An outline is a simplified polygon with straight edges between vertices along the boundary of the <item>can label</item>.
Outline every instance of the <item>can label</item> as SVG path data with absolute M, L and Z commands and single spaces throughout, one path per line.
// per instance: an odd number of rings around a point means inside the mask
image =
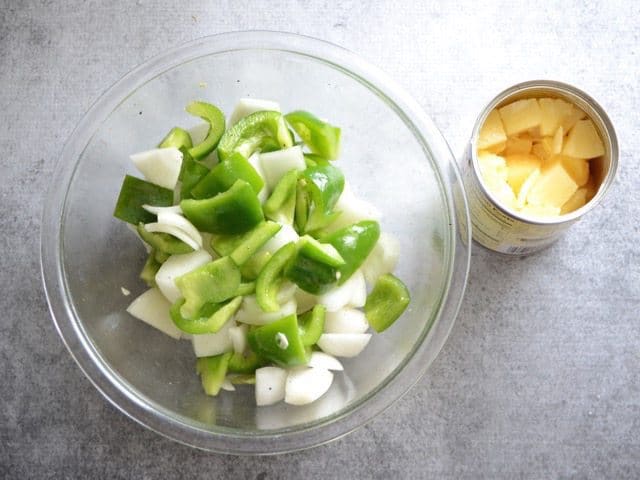
M 482 189 L 478 175 L 473 166 L 471 151 L 472 146 L 470 145 L 465 156 L 465 163 L 463 167 L 464 184 L 467 193 L 469 209 L 472 225 L 472 233 L 474 240 L 483 246 L 491 250 L 510 255 L 528 255 L 541 250 L 555 242 L 569 227 L 573 222 L 565 222 L 557 224 L 545 224 L 525 223 L 498 208 Z

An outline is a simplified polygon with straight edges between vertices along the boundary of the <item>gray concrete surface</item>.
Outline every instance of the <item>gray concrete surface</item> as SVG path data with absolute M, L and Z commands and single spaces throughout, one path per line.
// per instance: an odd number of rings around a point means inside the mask
M 640 61 L 640 5 L 634 1 L 478 2 L 318 1 L 225 2 L 0 0 L 1 212 L 0 307 L 0 478 L 637 478 L 640 474 L 640 186 Z M 499 90 L 521 80 L 549 77 L 578 85 L 598 99 L 609 113 L 617 129 L 621 147 L 620 172 L 608 199 L 549 251 L 527 259 L 504 259 L 478 248 L 474 249 L 467 296 L 449 341 L 428 374 L 387 413 L 360 430 L 329 445 L 304 452 L 268 458 L 241 458 L 200 452 L 165 440 L 124 417 L 106 402 L 78 370 L 53 329 L 39 276 L 38 232 L 44 191 L 64 141 L 95 98 L 128 70 L 158 52 L 200 36 L 224 31 L 256 28 L 295 31 L 341 44 L 382 67 L 411 93 L 439 125 L 457 155 L 462 152 L 477 111 Z

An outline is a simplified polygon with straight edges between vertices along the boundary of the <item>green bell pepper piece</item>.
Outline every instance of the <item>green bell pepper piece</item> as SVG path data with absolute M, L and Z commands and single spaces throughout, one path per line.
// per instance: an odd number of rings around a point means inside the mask
M 235 352 L 231 357 L 229 361 L 228 370 L 230 373 L 243 374 L 253 374 L 257 368 L 264 366 L 266 362 L 252 351 L 245 354 Z
M 265 216 L 270 219 L 291 225 L 294 219 L 296 200 L 296 191 L 298 175 L 298 171 L 294 169 L 288 172 L 279 180 L 270 196 L 264 205 Z
M 329 164 L 328 160 L 318 155 L 310 153 L 304 153 L 304 157 L 306 168 L 310 168 L 318 166 L 324 166 Z
M 241 260 L 240 250 L 247 251 L 255 248 L 255 252 L 274 235 L 280 230 L 281 226 L 273 222 L 267 221 L 259 224 L 255 227 L 247 232 L 240 234 L 227 234 L 213 235 L 210 243 L 212 248 L 218 255 L 223 256 L 231 255 L 234 251 L 238 250 L 235 260 Z M 240 249 L 241 245 L 245 247 Z M 245 264 L 246 261 L 240 262 Z
M 193 146 L 191 137 L 189 133 L 185 130 L 179 127 L 173 127 L 169 132 L 163 139 L 158 146 L 158 148 L 167 148 L 174 147 L 178 149 L 189 149 Z
M 181 306 L 180 313 L 186 318 L 195 318 L 201 308 L 208 303 L 220 303 L 232 297 L 237 291 L 240 285 L 241 277 L 239 269 L 229 257 L 221 257 L 175 279 L 175 283 L 185 300 L 185 304 Z
M 391 274 L 384 274 L 378 278 L 371 293 L 368 295 L 364 309 L 365 315 L 369 323 L 374 330 L 379 333 L 385 330 L 395 322 L 401 315 L 410 303 L 410 294 L 405 284 L 399 279 Z
M 169 255 L 189 253 L 193 251 L 193 248 L 185 243 L 181 240 L 166 233 L 153 232 L 149 232 L 144 228 L 144 224 L 140 223 L 137 227 L 137 231 L 141 238 L 155 250 Z M 161 264 L 164 262 L 159 260 Z
M 321 238 L 323 242 L 329 243 L 335 247 L 346 263 L 339 268 L 340 276 L 338 283 L 340 285 L 347 281 L 350 277 L 362 264 L 375 246 L 380 234 L 379 224 L 375 221 L 365 220 L 343 228 Z
M 265 221 L 260 224 L 245 234 L 242 242 L 234 249 L 230 255 L 230 257 L 238 266 L 242 266 L 244 264 L 269 240 L 281 229 L 281 225 L 277 223 L 269 221 Z
M 196 366 L 196 370 L 200 375 L 203 388 L 206 394 L 212 396 L 216 396 L 219 392 L 227 371 L 229 360 L 232 354 L 230 353 L 231 352 L 211 357 L 202 357 L 197 359 Z
M 306 186 L 306 181 L 299 179 L 296 186 L 296 197 L 294 221 L 294 226 L 298 234 L 304 233 L 308 218 L 309 210 L 309 195 Z
M 305 169 L 301 174 L 302 186 L 307 190 L 309 199 L 308 218 L 303 231 L 309 232 L 317 230 L 329 224 L 336 217 L 337 213 L 333 211 L 334 207 L 341 195 L 344 188 L 344 176 L 339 169 L 330 165 L 324 165 Z
M 242 302 L 242 297 L 238 296 L 229 302 L 216 304 L 212 303 L 205 304 L 195 316 L 191 318 L 183 316 L 181 310 L 186 301 L 182 299 L 177 300 L 170 308 L 170 315 L 175 325 L 181 330 L 190 334 L 199 334 L 214 333 L 218 332 L 235 313 L 239 308 Z
M 182 148 L 183 158 L 179 180 L 181 181 L 180 192 L 180 200 L 184 199 L 195 198 L 193 194 L 194 188 L 209 174 L 209 169 L 204 165 L 191 157 L 186 148 Z
M 232 384 L 237 385 L 255 385 L 256 381 L 255 380 L 255 374 L 232 374 L 227 377 Z
M 237 296 L 245 296 L 253 294 L 255 292 L 255 288 L 256 286 L 254 281 L 249 281 L 251 282 L 246 282 L 240 283 L 240 284 L 235 294 Z
M 163 264 L 170 256 L 171 255 L 167 253 L 160 250 L 155 250 L 154 253 L 154 257 L 155 261 L 161 264 Z
M 129 175 L 126 175 L 123 181 L 119 195 L 113 215 L 119 219 L 136 226 L 140 223 L 149 223 L 155 221 L 155 215 L 143 209 L 141 205 L 170 206 L 173 204 L 173 191 Z
M 326 243 L 322 243 L 308 235 L 303 235 L 298 241 L 297 245 L 299 253 L 310 259 L 320 263 L 335 267 L 339 267 L 345 264 L 344 260 L 337 250 L 330 244 Z
M 215 106 L 206 102 L 194 101 L 186 106 L 186 111 L 191 114 L 199 117 L 209 123 L 209 130 L 205 139 L 199 144 L 190 148 L 187 152 L 195 159 L 201 159 L 205 157 L 215 149 L 224 133 L 225 129 L 225 117 L 223 112 Z
M 242 180 L 237 180 L 230 189 L 211 198 L 199 200 L 191 199 L 181 200 L 180 205 L 186 218 L 199 230 L 211 233 L 224 233 L 229 234 L 246 232 L 259 223 L 264 220 L 262 208 L 257 196 L 249 183 Z
M 296 255 L 296 243 L 290 242 L 279 249 L 270 259 L 266 264 L 258 276 L 256 283 L 256 300 L 261 309 L 266 312 L 274 312 L 279 310 L 280 306 L 277 297 L 282 281 L 282 274 L 287 264 Z
M 230 157 L 216 166 L 205 176 L 201 180 L 192 190 L 193 198 L 198 199 L 209 198 L 227 190 L 239 179 L 243 180 L 250 184 L 257 195 L 264 186 L 264 181 L 245 157 L 238 153 L 233 153 Z
M 285 277 L 292 281 L 302 289 L 308 292 L 316 295 L 326 292 L 338 279 L 338 267 L 333 266 L 316 259 L 314 254 L 310 256 L 305 252 L 305 249 L 298 248 L 296 254 L 286 267 L 285 272 Z
M 318 304 L 313 307 L 313 309 L 300 316 L 298 320 L 302 345 L 309 346 L 316 344 L 323 332 L 326 312 L 326 308 L 322 304 Z
M 218 155 L 221 161 L 227 160 L 233 152 L 238 152 L 246 158 L 257 150 L 265 151 L 282 149 L 292 146 L 293 140 L 287 128 L 285 120 L 281 113 L 273 111 L 259 111 L 245 117 L 224 133 L 218 146 Z
M 322 121 L 310 113 L 305 111 L 295 111 L 285 115 L 286 120 L 312 152 L 320 156 L 329 160 L 335 159 L 339 156 L 341 129 Z
M 155 257 L 155 252 L 153 249 L 149 254 L 145 263 L 140 273 L 139 277 L 151 288 L 156 287 L 155 276 L 161 266 L 161 262 L 158 261 Z
M 242 277 L 247 280 L 256 280 L 264 267 L 268 262 L 272 256 L 271 252 L 263 251 L 255 254 L 246 262 L 242 265 L 241 270 Z
M 247 336 L 250 347 L 256 354 L 270 361 L 282 366 L 290 366 L 303 365 L 309 362 L 309 352 L 303 344 L 301 339 L 296 315 L 292 314 L 249 332 Z M 283 336 L 286 342 L 281 342 Z

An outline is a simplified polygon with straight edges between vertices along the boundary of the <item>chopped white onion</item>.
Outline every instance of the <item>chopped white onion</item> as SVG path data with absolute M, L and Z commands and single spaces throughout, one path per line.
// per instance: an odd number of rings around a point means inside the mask
M 228 378 L 225 378 L 221 384 L 221 389 L 227 391 L 232 391 L 232 392 L 236 390 L 235 386 L 232 384 Z
M 262 168 L 260 160 L 260 156 L 258 152 L 256 152 L 249 157 L 248 161 L 255 171 L 261 177 L 264 182 L 264 186 L 263 187 L 258 194 L 258 198 L 261 204 L 265 203 L 269 196 L 270 192 L 269 188 L 267 184 L 265 173 Z
M 287 371 L 278 367 L 262 367 L 255 370 L 255 392 L 256 404 L 259 406 L 264 406 L 276 403 L 285 398 L 285 386 L 287 378 Z
M 156 222 L 154 223 L 149 223 L 144 225 L 144 227 L 148 232 L 155 233 L 166 233 L 171 235 L 177 238 L 185 243 L 195 250 L 199 250 L 200 246 L 191 236 L 186 233 L 181 229 L 172 225 Z
M 234 352 L 240 354 L 244 353 L 247 347 L 247 338 L 248 326 L 245 324 L 241 325 L 230 327 L 229 332 L 230 339 L 232 343 Z
M 257 302 L 255 295 L 248 295 L 243 298 L 242 304 L 236 315 L 236 319 L 238 322 L 253 325 L 265 325 L 289 315 L 296 313 L 296 303 L 294 298 L 285 303 L 281 304 L 281 309 L 276 312 L 264 312 L 260 307 Z
M 192 342 L 195 354 L 198 357 L 203 357 L 219 355 L 228 352 L 232 351 L 233 347 L 229 334 L 229 330 L 234 324 L 234 322 L 228 320 L 218 332 L 209 334 L 200 334 L 192 336 Z
M 371 285 L 374 285 L 377 279 L 383 274 L 390 273 L 394 271 L 398 261 L 400 250 L 400 244 L 396 237 L 385 232 L 381 232 L 380 236 L 374 248 L 365 261 L 361 268 L 365 277 L 366 282 Z
M 229 126 L 232 126 L 241 119 L 253 113 L 260 111 L 274 111 L 281 112 L 280 106 L 277 102 L 268 100 L 249 98 L 240 98 L 234 109 L 234 110 L 229 119 Z
M 184 217 L 176 213 L 168 212 L 161 212 L 157 215 L 158 223 L 163 224 L 170 225 L 180 229 L 191 238 L 195 241 L 199 248 L 202 248 L 203 242 L 201 234 L 191 222 Z
M 346 183 L 345 187 L 339 199 L 334 208 L 335 211 L 341 212 L 339 216 L 326 228 L 327 232 L 332 232 L 357 222 L 365 220 L 374 220 L 379 221 L 381 217 L 380 211 L 373 205 L 355 196 L 355 195 Z
M 309 367 L 318 368 L 322 368 L 328 370 L 344 371 L 344 369 L 340 361 L 332 356 L 325 353 L 316 351 L 311 353 L 310 359 L 307 365 Z
M 361 353 L 367 345 L 371 337 L 371 334 L 361 333 L 362 334 L 331 333 L 326 333 L 321 335 L 321 336 L 317 343 L 320 348 L 326 353 L 340 357 L 354 357 Z
M 308 368 L 304 367 L 290 370 L 286 380 L 285 393 L 285 403 L 293 405 L 303 405 L 311 403 L 319 398 L 329 390 L 333 380 L 333 374 L 328 370 L 321 368 Z
M 337 286 L 326 292 L 318 297 L 318 303 L 324 305 L 329 312 L 334 312 L 352 303 L 353 301 L 360 302 L 362 294 L 362 290 L 364 286 L 365 302 L 366 300 L 366 285 L 362 274 L 360 270 L 356 270 L 348 280 L 344 284 Z
M 278 232 L 265 243 L 258 252 L 268 252 L 272 254 L 276 252 L 282 247 L 287 244 L 291 242 L 298 242 L 299 236 L 295 230 L 291 225 L 283 224 Z
M 325 318 L 324 329 L 324 333 L 365 333 L 369 326 L 364 313 L 359 310 L 349 308 L 345 308 L 334 312 L 327 312 Z
M 182 152 L 176 148 L 172 147 L 170 148 L 159 148 L 138 153 L 130 156 L 130 158 L 136 167 L 144 176 L 148 181 L 155 184 L 172 190 L 175 189 L 181 169 L 183 156 Z
M 169 314 L 169 310 L 171 305 L 158 289 L 151 288 L 136 298 L 126 310 L 133 316 L 152 326 L 175 339 L 181 339 L 182 333 L 173 322 Z
M 175 284 L 175 279 L 211 261 L 213 257 L 203 250 L 198 250 L 186 254 L 172 255 L 162 264 L 155 277 L 156 283 L 159 289 L 169 302 L 173 303 L 182 296 L 180 291 Z
M 281 178 L 287 173 L 293 169 L 301 171 L 306 168 L 302 148 L 298 145 L 284 149 L 260 154 L 260 162 L 266 178 L 268 187 L 272 191 Z
M 141 207 L 150 213 L 157 215 L 164 212 L 176 213 L 177 214 L 182 214 L 182 211 L 180 205 L 166 206 L 168 207 L 154 206 L 145 204 Z

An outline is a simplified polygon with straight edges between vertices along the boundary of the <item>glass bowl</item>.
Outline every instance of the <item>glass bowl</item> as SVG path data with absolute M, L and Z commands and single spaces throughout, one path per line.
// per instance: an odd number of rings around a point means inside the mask
M 465 196 L 455 162 L 446 142 L 420 106 L 379 70 L 344 49 L 322 41 L 293 34 L 254 31 L 223 34 L 196 40 L 149 60 L 116 83 L 90 108 L 67 142 L 58 163 L 44 209 L 41 239 L 41 266 L 46 293 L 55 325 L 70 353 L 91 382 L 117 408 L 146 427 L 177 441 L 206 450 L 239 454 L 268 454 L 304 449 L 340 437 L 374 418 L 404 394 L 426 371 L 442 347 L 452 327 L 465 287 L 470 256 L 470 229 Z M 342 127 L 343 149 L 338 163 L 356 194 L 376 205 L 384 213 L 380 228 L 400 238 L 401 254 L 397 273 L 407 284 L 413 297 L 409 309 L 388 331 L 374 337 L 360 357 L 344 360 L 345 373 L 337 374 L 329 393 L 304 408 L 282 404 L 256 408 L 251 385 L 208 398 L 202 391 L 190 342 L 175 341 L 128 315 L 124 309 L 145 287 L 138 277 L 145 253 L 137 238 L 111 214 L 124 174 L 136 174 L 127 155 L 153 147 L 175 124 L 187 127 L 200 122 L 184 113 L 184 107 L 193 98 L 211 101 L 229 114 L 238 98 L 247 96 L 278 100 L 284 111 L 306 109 Z M 126 297 L 120 287 L 132 291 Z

